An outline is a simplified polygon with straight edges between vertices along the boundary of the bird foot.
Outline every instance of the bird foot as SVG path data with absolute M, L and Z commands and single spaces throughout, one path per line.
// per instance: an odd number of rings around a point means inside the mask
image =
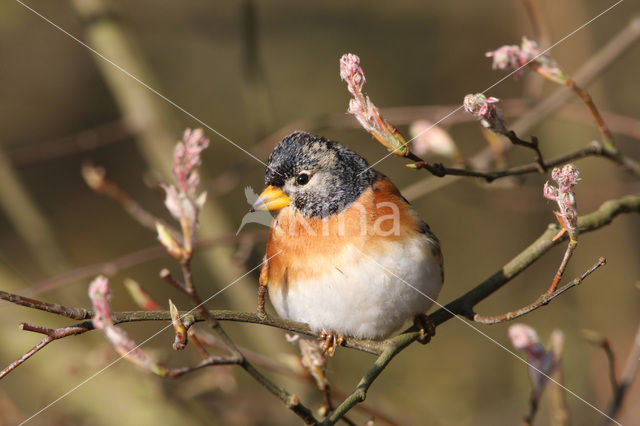
M 418 329 L 420 334 L 417 340 L 422 344 L 427 344 L 436 333 L 436 326 L 432 319 L 426 314 L 422 313 L 415 316 L 414 320 L 414 324 Z
M 344 341 L 344 335 L 340 334 L 336 334 L 332 331 L 327 331 L 323 329 L 320 335 L 320 339 L 323 341 L 321 346 L 324 352 L 326 352 L 329 357 L 333 357 L 335 353 L 336 347 L 341 345 Z

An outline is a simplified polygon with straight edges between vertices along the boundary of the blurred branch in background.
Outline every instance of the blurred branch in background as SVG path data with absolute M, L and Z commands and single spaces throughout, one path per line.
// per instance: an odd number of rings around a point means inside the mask
M 545 49 L 549 46 L 551 41 L 547 19 L 545 19 L 544 13 L 540 5 L 540 0 L 521 0 L 529 21 L 531 25 L 533 34 L 533 39 L 537 41 L 541 48 Z M 523 96 L 528 99 L 539 99 L 542 93 L 545 82 L 531 75 L 527 75 L 524 80 L 523 85 Z
M 557 328 L 551 333 L 550 342 L 547 349 L 541 342 L 535 329 L 525 324 L 517 323 L 509 327 L 508 334 L 514 348 L 525 352 L 528 365 L 529 377 L 532 389 L 529 401 L 530 406 L 528 414 L 523 418 L 523 425 L 527 426 L 532 425 L 540 405 L 542 395 L 548 383 L 553 380 L 556 386 L 551 386 L 558 394 L 550 394 L 552 424 L 556 426 L 567 425 L 569 421 L 569 415 L 564 398 L 562 359 L 564 347 L 564 333 Z
M 166 250 L 159 246 L 153 246 L 107 261 L 76 268 L 43 280 L 21 290 L 20 294 L 27 296 L 33 296 L 59 288 L 100 274 L 108 276 L 112 276 L 122 271 L 132 267 L 152 260 L 167 257 Z M 242 245 L 246 242 L 252 244 L 266 241 L 267 237 L 266 231 L 246 231 L 239 235 L 230 234 L 197 241 L 194 248 L 204 251 L 221 244 L 236 245 Z
M 24 146 L 14 147 L 8 154 L 16 167 L 21 167 L 29 165 L 57 160 L 69 156 L 84 152 L 91 151 L 101 147 L 127 141 L 133 136 L 125 125 L 122 120 L 116 120 L 90 128 L 69 136 L 52 140 L 34 143 Z
M 615 356 L 611 347 L 609 340 L 595 331 L 591 330 L 582 330 L 582 334 L 588 342 L 601 348 L 607 357 L 607 361 L 610 381 L 612 390 L 614 393 L 618 387 L 617 375 L 616 370 Z
M 268 83 L 265 68 L 260 53 L 261 49 L 260 44 L 258 14 L 255 0 L 243 0 L 241 5 L 242 21 L 243 65 L 244 87 L 244 104 L 247 111 L 248 123 L 252 130 L 252 140 L 256 141 L 261 139 L 274 127 L 276 120 L 276 111 L 271 89 Z
M 625 397 L 632 382 L 636 375 L 640 361 L 640 326 L 639 326 L 634 337 L 630 351 L 620 379 L 614 391 L 613 399 L 609 405 L 607 412 L 610 418 L 616 418 L 620 411 Z M 605 424 L 609 424 L 610 420 L 602 423 Z
M 133 136 L 121 120 L 117 120 L 58 139 L 35 142 L 23 147 L 8 147 L 6 153 L 15 167 L 23 167 L 29 165 L 48 162 L 85 152 L 101 147 L 127 141 Z M 303 128 L 313 132 L 320 132 L 328 130 L 359 129 L 360 125 L 344 114 L 324 114 L 314 117 L 303 118 L 287 124 L 275 132 L 261 139 L 250 151 L 256 155 L 264 158 L 278 141 L 295 130 Z M 427 118 L 431 121 L 436 121 L 448 112 L 455 109 L 458 105 L 417 105 L 381 108 L 381 113 L 399 125 L 408 125 L 418 120 Z M 214 194 L 224 194 L 237 187 L 239 178 L 254 164 L 254 160 L 247 158 L 230 166 L 230 170 L 222 171 L 218 177 L 214 178 L 209 193 Z M 602 116 L 608 123 L 611 130 L 615 133 L 640 140 L 640 119 L 602 110 Z M 563 119 L 584 124 L 593 122 L 584 113 L 584 107 L 575 103 L 563 104 L 558 111 L 558 116 Z M 503 99 L 502 104 L 506 118 L 523 116 L 532 106 L 531 102 L 521 99 Z M 447 121 L 449 126 L 474 121 L 468 114 L 458 113 L 451 116 Z
M 30 194 L 10 160 L 0 148 L 0 205 L 9 220 L 19 236 L 24 240 L 45 275 L 57 274 L 70 268 L 70 263 L 56 239 L 54 228 L 46 216 L 42 213 Z
M 80 15 L 85 19 L 89 44 L 112 63 L 94 55 L 96 62 L 104 78 L 121 110 L 126 123 L 136 136 L 137 143 L 150 168 L 165 177 L 169 176 L 171 168 L 171 152 L 174 144 L 175 120 L 166 102 L 139 82 L 143 82 L 153 88 L 160 87 L 133 41 L 133 36 L 118 19 L 109 2 L 101 0 L 74 0 L 73 4 Z M 204 254 L 204 264 L 218 285 L 223 285 L 244 274 L 244 268 L 232 262 L 233 250 L 226 246 L 217 246 Z M 199 235 L 204 239 L 231 233 L 233 228 L 222 207 L 215 199 L 210 199 L 201 213 L 200 218 Z M 255 292 L 251 279 L 243 278 L 234 292 L 226 293 L 224 297 L 229 298 L 233 307 L 248 309 Z M 276 340 L 265 334 L 257 334 L 250 337 L 268 351 L 274 351 L 279 346 Z M 119 67 L 135 77 L 126 76 Z

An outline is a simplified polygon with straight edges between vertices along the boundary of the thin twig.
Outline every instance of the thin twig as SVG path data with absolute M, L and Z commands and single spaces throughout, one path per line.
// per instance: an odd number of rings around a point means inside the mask
M 203 368 L 211 366 L 228 365 L 236 365 L 240 363 L 240 359 L 234 356 L 228 357 L 218 357 L 210 356 L 210 357 L 202 361 L 198 365 L 176 368 L 167 368 L 164 376 L 171 378 L 176 378 Z
M 606 124 L 590 95 L 586 91 L 576 84 L 575 80 L 569 79 L 566 84 L 572 90 L 578 95 L 588 108 L 601 134 L 605 148 L 612 150 L 616 149 L 612 134 L 609 128 Z
M 615 356 L 610 343 L 607 338 L 594 331 L 585 329 L 582 333 L 589 343 L 591 343 L 602 349 L 606 356 L 608 365 L 609 379 L 614 395 L 618 387 Z
M 187 295 L 188 295 L 188 291 L 186 287 L 181 283 L 174 278 L 171 273 L 167 268 L 163 268 L 160 272 L 159 274 L 162 279 L 171 285 L 175 288 L 181 293 Z
M 0 380 L 23 363 L 47 345 L 53 341 L 59 339 L 69 336 L 83 333 L 93 328 L 91 321 L 63 328 L 55 329 L 56 330 L 22 323 L 19 327 L 24 330 L 35 332 L 46 335 L 46 337 L 35 346 L 0 372 Z
M 114 181 L 106 177 L 106 171 L 101 167 L 85 164 L 82 168 L 82 174 L 87 184 L 93 190 L 97 193 L 107 196 L 115 201 L 137 222 L 144 227 L 149 229 L 155 233 L 156 232 L 156 223 L 160 223 L 171 232 L 174 238 L 179 235 L 178 231 L 161 219 L 155 216 L 143 207 L 132 197 Z
M 492 171 L 483 171 L 452 168 L 448 168 L 439 163 L 416 162 L 408 165 L 412 168 L 423 168 L 427 170 L 436 177 L 443 177 L 449 175 L 481 178 L 489 182 L 508 176 L 515 176 L 533 173 L 541 173 L 541 167 L 544 170 L 575 160 L 591 156 L 601 156 L 617 162 L 618 161 L 604 153 L 602 145 L 598 141 L 593 141 L 585 147 L 541 163 L 538 159 L 534 162 L 502 170 Z M 420 181 L 402 190 L 403 194 L 410 200 L 425 194 L 422 189 L 423 181 Z
M 477 314 L 474 315 L 474 321 L 485 324 L 496 324 L 512 320 L 522 316 L 547 304 L 556 297 L 570 289 L 580 284 L 590 274 L 600 267 L 606 264 L 606 259 L 601 257 L 596 264 L 595 264 L 581 275 L 566 285 L 550 293 L 546 292 L 540 296 L 537 300 L 532 303 L 517 310 L 511 311 L 501 315 L 492 316 L 488 316 Z
M 552 294 L 556 291 L 557 286 L 561 280 L 565 271 L 569 261 L 573 254 L 577 245 L 577 241 L 570 239 L 562 259 L 561 263 L 547 292 L 548 296 Z
M 575 92 L 585 104 L 588 108 L 598 129 L 601 134 L 603 140 L 604 152 L 608 157 L 617 162 L 622 166 L 636 175 L 640 176 L 640 163 L 626 156 L 622 155 L 616 146 L 610 129 L 607 125 L 591 97 L 586 91 L 576 84 L 574 80 L 570 79 L 567 82 L 567 86 Z M 640 20 L 638 25 L 640 28 Z
M 513 130 L 510 130 L 505 136 L 515 145 L 523 146 L 535 151 L 536 157 L 535 161 L 538 165 L 538 171 L 543 174 L 549 168 L 545 165 L 542 154 L 539 148 L 539 142 L 536 137 L 532 137 L 532 141 L 526 141 L 519 138 Z
M 623 373 L 615 392 L 612 400 L 608 408 L 607 413 L 609 418 L 615 418 L 618 414 L 621 408 L 629 387 L 635 377 L 640 361 L 640 325 L 637 331 L 623 371 Z M 611 423 L 608 419 L 604 423 L 605 425 Z
M 92 318 L 92 311 L 82 308 L 70 307 L 63 305 L 54 303 L 50 303 L 37 300 L 0 290 L 0 300 L 4 300 L 18 305 L 59 315 L 76 320 L 84 320 Z

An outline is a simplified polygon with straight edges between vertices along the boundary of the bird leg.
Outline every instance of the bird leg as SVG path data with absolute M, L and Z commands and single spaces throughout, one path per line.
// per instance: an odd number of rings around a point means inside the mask
M 323 329 L 320 335 L 320 339 L 322 340 L 322 349 L 327 353 L 329 357 L 333 357 L 335 353 L 336 347 L 341 345 L 344 341 L 344 335 L 340 334 L 336 334 L 332 331 L 327 331 Z
M 258 300 L 257 310 L 259 315 L 266 318 L 267 314 L 265 308 L 265 294 L 267 293 L 268 275 L 268 271 L 269 267 L 265 257 L 261 269 L 259 277 Z
M 422 313 L 415 316 L 414 321 L 414 325 L 418 328 L 420 335 L 417 340 L 422 344 L 427 344 L 436 333 L 436 327 L 434 321 L 427 315 Z

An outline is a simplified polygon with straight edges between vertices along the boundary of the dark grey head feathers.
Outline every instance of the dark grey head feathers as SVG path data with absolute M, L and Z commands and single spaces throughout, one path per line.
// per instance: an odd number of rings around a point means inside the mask
M 265 178 L 265 184 L 274 186 L 283 190 L 289 197 L 292 205 L 307 217 L 324 217 L 343 210 L 356 200 L 368 186 L 372 185 L 376 178 L 375 172 L 370 169 L 366 160 L 354 152 L 335 142 L 304 132 L 294 132 L 282 140 L 274 149 L 269 158 Z

